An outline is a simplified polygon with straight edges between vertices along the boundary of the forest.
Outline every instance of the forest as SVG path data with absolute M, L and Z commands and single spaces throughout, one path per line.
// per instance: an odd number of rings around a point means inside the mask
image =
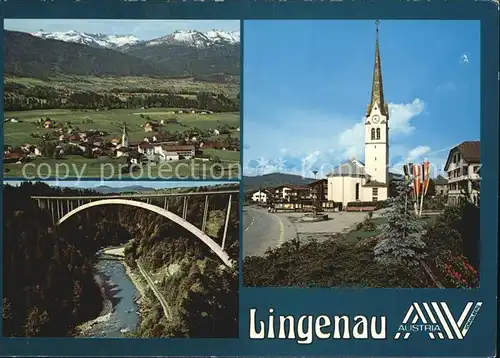
M 93 267 L 97 250 L 106 246 L 127 243 L 126 261 L 133 269 L 136 260 L 141 260 L 142 264 L 150 270 L 176 263 L 180 265 L 176 274 L 162 282 L 162 289 L 176 310 L 175 319 L 167 321 L 156 308 L 151 306 L 134 336 L 237 337 L 238 267 L 228 268 L 203 244 L 189 233 L 159 215 L 135 207 L 115 206 L 95 207 L 74 216 L 58 228 L 53 228 L 48 213 L 40 210 L 29 197 L 33 195 L 101 195 L 96 192 L 54 188 L 42 183 L 23 183 L 18 186 L 4 185 L 3 294 L 2 328 L 4 336 L 70 336 L 75 334 L 75 328 L 80 324 L 98 316 L 102 308 L 102 293 L 94 278 Z M 220 232 L 220 212 L 227 203 L 227 196 L 216 194 L 210 204 L 214 214 L 208 217 L 207 230 L 216 237 Z M 239 211 L 234 209 L 227 235 L 228 253 L 237 263 L 239 248 L 238 236 Z M 202 217 L 202 198 L 199 203 L 192 199 L 187 218 L 195 220 Z M 179 210 L 182 205 L 180 201 L 173 204 L 171 211 Z M 207 189 L 200 187 L 178 189 L 188 191 Z M 217 186 L 215 190 L 227 189 L 227 186 Z
M 45 86 L 36 86 L 30 87 L 20 84 L 12 84 L 6 83 L 4 91 L 4 110 L 13 111 L 60 108 L 61 109 L 108 109 L 161 108 L 189 108 L 204 109 L 216 112 L 239 112 L 239 96 L 235 99 L 229 98 L 222 93 L 200 92 L 188 97 L 175 93 L 164 93 L 134 92 L 130 90 L 125 93 L 127 98 L 122 98 L 116 93 L 98 93 L 91 91 L 80 91 L 69 94 L 61 93 L 53 88 Z

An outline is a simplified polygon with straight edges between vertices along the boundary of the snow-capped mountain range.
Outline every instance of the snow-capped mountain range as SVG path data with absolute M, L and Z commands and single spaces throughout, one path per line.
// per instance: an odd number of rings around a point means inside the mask
M 195 30 L 178 30 L 168 35 L 155 39 L 147 41 L 141 41 L 133 35 L 109 35 L 100 33 L 94 34 L 86 33 L 73 30 L 64 32 L 46 32 L 41 30 L 30 34 L 45 39 L 50 39 L 83 44 L 90 46 L 104 48 L 117 49 L 126 48 L 134 45 L 141 44 L 148 46 L 153 46 L 162 44 L 183 45 L 200 48 L 221 44 L 236 44 L 240 42 L 240 35 L 239 31 L 231 32 L 220 30 L 211 30 L 207 32 L 202 32 Z

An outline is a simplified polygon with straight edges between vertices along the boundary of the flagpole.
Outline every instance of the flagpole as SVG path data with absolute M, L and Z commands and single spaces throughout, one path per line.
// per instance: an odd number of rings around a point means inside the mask
M 413 174 L 414 178 L 413 177 L 414 185 L 415 201 L 414 204 L 415 215 L 418 217 L 419 196 L 419 191 L 420 193 L 419 186 L 419 178 L 420 174 L 419 172 L 419 168 L 418 164 L 416 164 L 413 166 L 414 170 Z
M 430 179 L 429 166 L 429 162 L 425 158 L 422 164 L 422 196 L 420 206 L 420 212 L 419 216 L 421 217 L 422 216 L 423 204 L 424 197 L 426 194 Z
M 420 208 L 419 215 L 417 216 L 421 217 L 422 215 L 423 203 L 425 194 L 424 193 L 424 189 L 422 188 L 421 198 L 420 203 Z
M 406 160 L 403 169 L 405 184 L 409 179 L 408 164 Z M 405 193 L 405 217 L 406 217 L 408 201 L 408 191 L 406 188 Z

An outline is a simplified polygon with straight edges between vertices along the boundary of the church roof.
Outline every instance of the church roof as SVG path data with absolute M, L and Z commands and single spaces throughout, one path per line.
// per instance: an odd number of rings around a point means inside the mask
M 335 168 L 331 173 L 327 175 L 328 177 L 339 176 L 346 176 L 355 177 L 366 176 L 364 165 L 359 161 L 355 159 L 351 159 Z
M 388 107 L 384 100 L 383 85 L 382 76 L 380 55 L 379 44 L 379 40 L 378 19 L 376 25 L 376 38 L 375 59 L 373 76 L 372 85 L 371 100 L 370 104 L 367 108 L 366 116 L 368 117 L 374 105 L 377 104 L 382 114 L 383 115 L 387 115 Z
M 438 175 L 433 181 L 434 181 L 435 185 L 446 185 L 448 182 L 448 180 L 444 177 L 442 175 Z

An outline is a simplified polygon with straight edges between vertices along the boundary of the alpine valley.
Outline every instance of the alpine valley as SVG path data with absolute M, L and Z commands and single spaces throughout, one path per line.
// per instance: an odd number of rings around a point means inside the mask
M 31 33 L 4 29 L 4 176 L 39 175 L 37 169 L 42 165 L 51 169 L 51 177 L 57 174 L 53 170 L 63 162 L 83 170 L 83 176 L 92 177 L 102 175 L 103 166 L 111 166 L 114 178 L 118 175 L 131 176 L 130 165 L 134 163 L 142 169 L 159 168 L 161 153 L 169 151 L 169 176 L 192 176 L 194 164 L 208 161 L 219 163 L 222 177 L 235 177 L 238 173 L 231 165 L 239 163 L 240 91 L 240 33 L 214 29 L 206 32 L 194 30 L 178 30 L 153 39 L 141 40 L 135 34 L 89 33 L 72 30 L 57 32 L 38 31 Z M 151 155 L 147 155 L 147 141 L 155 141 L 158 146 Z M 198 169 L 193 173 L 203 176 L 206 170 Z M 80 175 L 72 171 L 71 176 Z

